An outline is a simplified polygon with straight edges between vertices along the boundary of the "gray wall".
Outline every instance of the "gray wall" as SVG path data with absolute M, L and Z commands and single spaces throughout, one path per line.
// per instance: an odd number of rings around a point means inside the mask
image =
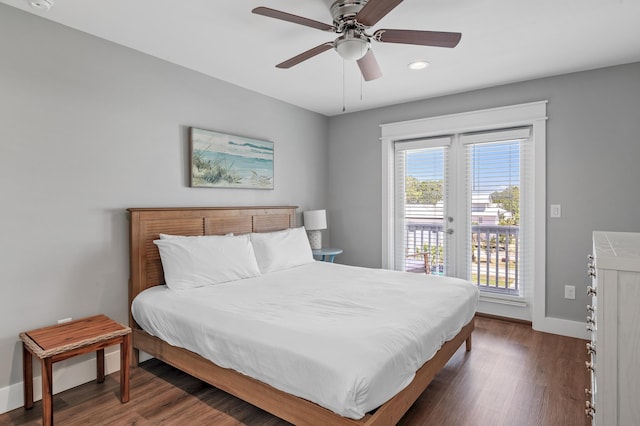
M 381 266 L 381 171 L 380 124 L 543 100 L 548 100 L 547 147 L 547 213 L 551 204 L 562 204 L 562 219 L 547 219 L 546 276 L 547 316 L 584 322 L 587 297 L 586 255 L 591 252 L 591 232 L 595 230 L 640 231 L 640 110 L 640 63 L 627 65 L 536 80 L 333 117 L 329 121 L 329 225 L 332 244 L 345 250 L 338 260 L 343 263 L 373 267 Z M 567 284 L 576 286 L 576 300 L 564 300 L 564 288 Z
M 122 322 L 127 323 L 128 221 L 124 210 L 129 207 L 166 206 L 271 205 L 299 205 L 301 210 L 325 207 L 326 201 L 328 118 L 205 76 L 0 4 L 0 193 L 2 197 L 0 251 L 0 389 L 22 381 L 18 332 L 54 323 L 59 319 L 104 313 Z M 275 141 L 275 190 L 196 189 L 188 187 L 188 144 L 187 129 L 193 126 Z

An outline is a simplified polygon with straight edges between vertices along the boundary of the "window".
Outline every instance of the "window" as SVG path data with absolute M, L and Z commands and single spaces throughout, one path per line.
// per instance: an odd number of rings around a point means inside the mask
M 523 297 L 530 276 L 525 273 L 529 263 L 533 262 L 531 254 L 524 243 L 530 234 L 531 222 L 526 219 L 533 214 L 529 201 L 534 190 L 531 184 L 530 173 L 532 159 L 530 154 L 531 138 L 531 129 L 527 127 L 523 128 L 460 135 L 460 142 L 464 144 L 467 193 L 470 197 L 472 207 L 470 221 L 470 238 L 467 242 L 471 250 L 471 270 L 466 278 L 474 282 L 481 290 L 501 294 Z
M 544 286 L 544 117 L 546 102 L 383 125 L 383 230 L 383 267 L 422 273 L 455 276 L 473 281 L 482 291 L 481 300 L 490 303 L 485 312 L 531 320 L 534 293 L 537 299 L 545 290 L 539 288 L 540 280 Z M 534 200 L 542 198 L 542 204 L 536 204 Z
M 395 226 L 395 255 L 394 268 L 411 272 L 445 274 L 445 268 L 445 231 L 444 227 L 446 192 L 448 187 L 446 175 L 448 170 L 447 161 L 449 152 L 450 138 L 438 138 L 434 139 L 406 142 L 397 142 L 394 147 L 395 151 L 395 214 L 394 218 Z

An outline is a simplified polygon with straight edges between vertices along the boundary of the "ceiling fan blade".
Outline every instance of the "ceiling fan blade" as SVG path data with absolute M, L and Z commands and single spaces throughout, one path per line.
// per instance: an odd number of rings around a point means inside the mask
M 370 27 L 374 25 L 385 16 L 393 9 L 400 4 L 404 0 L 369 0 L 356 16 L 356 20 L 361 24 L 367 27 Z
M 454 32 L 439 32 L 429 31 L 409 30 L 387 29 L 380 29 L 375 32 L 373 36 L 374 39 L 381 42 L 408 44 L 443 47 L 453 48 L 458 44 L 463 34 Z
M 363 77 L 365 81 L 369 81 L 377 79 L 382 77 L 382 73 L 380 69 L 374 54 L 371 48 L 364 56 L 357 61 L 359 67 L 361 71 Z
M 314 28 L 325 31 L 335 32 L 337 30 L 334 26 L 310 19 L 266 7 L 257 7 L 252 10 L 252 13 L 286 21 Z
M 315 56 L 328 50 L 334 47 L 334 42 L 327 42 L 315 47 L 296 56 L 275 66 L 279 68 L 287 69 L 300 63 Z

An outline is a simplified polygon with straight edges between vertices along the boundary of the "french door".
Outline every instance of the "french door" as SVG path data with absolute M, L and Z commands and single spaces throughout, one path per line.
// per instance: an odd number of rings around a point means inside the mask
M 453 235 L 455 231 L 452 194 L 451 187 L 456 184 L 450 181 L 452 138 L 446 137 L 404 142 L 396 142 L 395 147 L 395 204 L 394 237 L 395 269 L 422 273 L 455 276 L 455 263 L 450 261 L 455 250 Z
M 521 128 L 471 133 L 408 141 L 397 141 L 394 146 L 394 268 L 412 272 L 452 276 L 471 280 L 483 291 L 512 296 L 523 296 L 523 271 L 526 266 L 526 251 L 523 242 L 527 237 L 525 226 L 529 173 L 527 148 L 531 128 Z

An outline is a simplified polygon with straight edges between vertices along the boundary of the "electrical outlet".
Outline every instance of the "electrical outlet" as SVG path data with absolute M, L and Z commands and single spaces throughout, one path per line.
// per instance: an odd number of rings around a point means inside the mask
M 567 285 L 565 285 L 564 288 L 564 295 L 565 299 L 570 299 L 575 300 L 575 286 Z
M 59 324 L 67 323 L 72 321 L 72 318 L 71 317 L 67 317 L 69 318 L 60 319 L 56 322 Z
M 550 217 L 553 218 L 561 218 L 561 205 L 559 204 L 552 204 L 550 207 Z

